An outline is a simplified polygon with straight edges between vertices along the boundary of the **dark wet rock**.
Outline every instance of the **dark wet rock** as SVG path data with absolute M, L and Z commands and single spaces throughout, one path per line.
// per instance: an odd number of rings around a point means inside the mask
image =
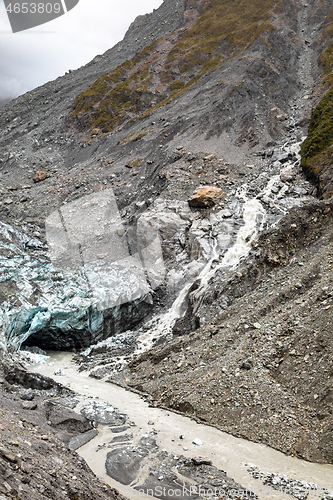
M 9 365 L 5 365 L 5 376 L 6 380 L 9 384 L 13 384 L 25 387 L 29 390 L 48 391 L 54 394 L 74 394 L 71 390 L 66 388 L 52 379 L 48 377 L 36 373 L 28 372 L 20 368 Z M 29 391 L 28 394 L 32 394 Z
M 71 438 L 68 444 L 69 448 L 72 450 L 76 450 L 83 446 L 93 439 L 95 437 L 98 435 L 98 431 L 94 429 L 91 430 L 77 435 Z
M 110 427 L 112 433 L 113 432 L 115 434 L 119 434 L 119 433 L 127 431 L 130 427 L 125 425 L 122 425 L 118 427 Z
M 193 464 L 198 466 L 203 465 L 212 465 L 212 461 L 206 458 L 200 457 L 193 457 L 192 460 Z
M 187 459 L 182 456 L 177 456 L 163 451 L 158 453 L 150 465 L 149 469 L 149 473 L 144 482 L 134 488 L 140 492 L 168 500 L 175 498 L 190 498 L 195 499 L 210 496 L 208 497 L 217 498 L 222 497 L 228 499 L 234 498 L 255 499 L 256 495 L 227 476 L 225 472 L 213 466 L 205 459 Z
M 78 433 L 84 433 L 93 429 L 92 422 L 82 415 L 73 411 L 71 408 L 67 408 L 52 401 L 45 401 L 43 404 L 43 408 L 45 413 L 46 419 L 49 423 L 49 425 L 59 430 L 77 434 Z
M 133 437 L 133 434 L 121 434 L 123 435 L 118 435 L 113 438 L 110 443 L 110 445 L 117 445 L 118 443 L 122 443 L 132 441 Z
M 123 449 L 117 449 L 110 451 L 107 455 L 105 466 L 108 475 L 112 478 L 123 484 L 127 485 L 136 479 L 139 470 L 143 460 L 148 456 L 148 450 L 139 446 L 131 446 Z

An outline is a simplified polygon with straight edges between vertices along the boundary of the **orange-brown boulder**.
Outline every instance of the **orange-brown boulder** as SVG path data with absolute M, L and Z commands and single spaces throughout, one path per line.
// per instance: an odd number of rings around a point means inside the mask
M 36 183 L 43 181 L 46 179 L 47 175 L 44 171 L 40 170 L 38 170 L 35 174 L 33 178 L 33 181 Z
M 218 201 L 224 193 L 222 189 L 212 186 L 200 186 L 196 188 L 188 202 L 191 207 L 198 208 L 206 208 L 214 206 Z

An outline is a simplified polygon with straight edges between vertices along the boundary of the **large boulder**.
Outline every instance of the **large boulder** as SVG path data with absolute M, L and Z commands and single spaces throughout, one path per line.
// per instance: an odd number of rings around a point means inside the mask
M 200 186 L 196 188 L 191 197 L 188 201 L 190 207 L 197 208 L 208 208 L 213 206 L 217 203 L 224 193 L 223 190 L 214 186 Z

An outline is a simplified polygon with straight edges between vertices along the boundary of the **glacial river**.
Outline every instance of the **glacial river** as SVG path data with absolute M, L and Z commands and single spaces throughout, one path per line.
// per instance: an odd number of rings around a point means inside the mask
M 262 471 L 283 474 L 289 479 L 303 481 L 305 486 L 315 483 L 318 489 L 309 491 L 308 500 L 330 498 L 326 490 L 333 492 L 333 466 L 311 463 L 288 456 L 266 446 L 235 437 L 207 425 L 199 424 L 188 418 L 172 412 L 152 407 L 138 395 L 113 384 L 90 378 L 86 372 L 79 372 L 70 353 L 59 353 L 51 353 L 45 363 L 31 366 L 30 370 L 50 377 L 78 393 L 80 401 L 76 409 L 78 412 L 85 403 L 94 401 L 107 403 L 126 415 L 131 423 L 132 443 L 136 444 L 153 429 L 158 447 L 172 454 L 188 457 L 200 456 L 210 459 L 215 467 L 224 471 L 244 488 L 252 491 L 261 499 L 291 499 L 295 498 L 281 490 L 277 491 L 266 485 L 259 479 L 254 479 L 247 470 L 250 463 Z M 77 450 L 95 473 L 130 499 L 153 498 L 111 479 L 106 473 L 105 464 L 106 456 L 110 449 L 102 445 L 110 442 L 114 435 L 108 426 L 98 425 L 98 436 Z M 62 375 L 54 375 L 61 369 Z M 199 439 L 199 445 L 192 443 Z M 162 498 L 158 494 L 155 498 Z

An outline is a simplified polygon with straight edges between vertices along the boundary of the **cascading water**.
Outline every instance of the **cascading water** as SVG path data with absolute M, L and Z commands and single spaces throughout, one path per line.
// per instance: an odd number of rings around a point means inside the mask
M 314 487 L 318 484 L 325 493 L 319 498 L 330 498 L 332 471 L 330 466 L 318 466 L 280 455 L 274 450 L 226 435 L 208 426 L 198 425 L 182 416 L 149 407 L 136 395 L 129 393 L 124 389 L 89 377 L 88 372 L 80 372 L 71 361 L 69 354 L 56 354 L 47 362 L 36 369 L 42 373 L 53 376 L 55 372 L 63 374 L 57 380 L 71 387 L 81 394 L 78 409 L 110 408 L 114 403 L 131 424 L 131 434 L 122 431 L 123 441 L 115 439 L 110 430 L 103 426 L 99 426 L 99 435 L 80 449 L 79 453 L 85 458 L 93 470 L 119 489 L 130 499 L 150 498 L 134 489 L 146 481 L 152 481 L 158 462 L 156 448 L 144 458 L 138 474 L 130 485 L 119 484 L 106 475 L 105 467 L 108 460 L 120 453 L 125 457 L 123 467 L 127 467 L 127 453 L 135 453 L 147 439 L 156 439 L 157 447 L 161 452 L 162 467 L 169 456 L 176 457 L 180 454 L 191 457 L 197 454 L 197 443 L 201 441 L 200 454 L 211 459 L 214 466 L 225 471 L 245 488 L 250 488 L 261 499 L 290 499 L 290 494 L 270 489 L 268 494 L 262 491 L 262 484 L 254 480 L 248 470 L 267 470 L 276 473 L 273 481 L 295 482 L 306 490 L 303 498 L 315 498 Z M 136 345 L 133 355 L 118 357 L 117 362 L 106 367 L 101 377 L 109 377 L 113 370 L 120 368 L 132 357 L 148 350 L 160 335 L 164 337 L 171 333 L 175 321 L 183 316 L 187 307 L 188 295 L 194 283 L 199 284 L 192 294 L 195 301 L 200 301 L 216 273 L 234 268 L 250 251 L 251 245 L 265 227 L 276 222 L 290 207 L 303 201 L 296 197 L 286 197 L 287 190 L 278 174 L 269 178 L 260 192 L 249 184 L 245 184 L 232 195 L 234 218 L 223 226 L 213 223 L 205 243 L 209 242 L 210 254 L 195 278 L 187 279 L 168 312 L 152 319 L 145 326 L 145 332 L 134 332 Z M 223 247 L 217 228 L 228 226 L 232 228 L 228 243 Z M 165 481 L 169 481 L 168 473 L 163 468 Z M 179 436 L 184 434 L 187 443 L 179 440 Z M 104 346 L 99 343 L 99 353 L 104 352 Z M 114 339 L 110 338 L 106 341 L 109 348 Z M 113 358 L 115 352 L 111 349 L 109 357 Z M 117 481 L 116 476 L 110 476 Z
M 252 243 L 259 233 L 264 227 L 266 220 L 266 211 L 258 197 L 268 199 L 271 195 L 274 184 L 280 179 L 280 175 L 275 175 L 269 181 L 264 190 L 255 197 L 249 199 L 246 194 L 248 188 L 246 185 L 242 186 L 236 195 L 237 198 L 243 201 L 242 215 L 243 223 L 238 232 L 234 243 L 222 256 L 216 239 L 212 238 L 211 243 L 211 256 L 197 277 L 195 281 L 199 282 L 199 286 L 193 293 L 195 300 L 199 301 L 208 285 L 211 278 L 221 269 L 233 268 L 239 263 L 241 259 L 247 256 L 250 250 Z M 186 303 L 189 291 L 193 285 L 193 280 L 182 288 L 172 305 L 169 311 L 159 318 L 155 318 L 147 325 L 149 329 L 138 338 L 138 349 L 135 354 L 137 354 L 146 350 L 153 345 L 153 340 L 162 335 L 164 336 L 170 334 L 175 321 L 184 315 L 186 308 Z
M 173 303 L 169 311 L 156 321 L 156 318 L 152 321 L 149 330 L 144 334 L 138 338 L 138 350 L 136 354 L 145 350 L 152 344 L 152 339 L 157 336 L 170 334 L 175 321 L 185 313 L 185 309 L 184 305 L 186 301 L 189 292 L 193 284 L 191 281 L 185 285 L 182 289 Z M 219 258 L 218 246 L 214 239 L 212 246 L 212 256 L 203 268 L 197 278 L 201 282 L 210 270 L 214 261 Z

